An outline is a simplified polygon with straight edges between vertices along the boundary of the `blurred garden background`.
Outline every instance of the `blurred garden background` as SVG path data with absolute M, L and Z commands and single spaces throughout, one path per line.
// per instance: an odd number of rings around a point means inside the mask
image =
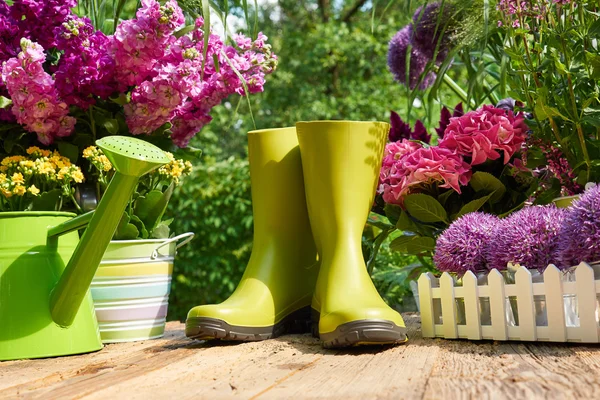
M 168 213 L 175 218 L 171 230 L 176 233 L 192 231 L 197 234 L 192 242 L 181 249 L 176 259 L 168 318 L 183 320 L 192 305 L 221 302 L 232 293 L 243 272 L 252 250 L 252 210 L 246 136 L 248 130 L 292 126 L 298 121 L 328 119 L 369 120 L 389 121 L 390 111 L 394 110 L 412 125 L 418 117 L 424 121 L 429 133 L 435 134 L 442 105 L 453 107 L 461 101 L 450 88 L 442 84 L 436 86 L 436 93 L 427 102 L 413 96 L 407 87 L 395 81 L 387 66 L 388 43 L 394 34 L 411 20 L 416 9 L 425 2 L 416 1 L 318 0 L 270 0 L 253 3 L 216 1 L 212 4 L 218 11 L 227 8 L 230 15 L 227 27 L 229 34 L 245 30 L 247 20 L 258 26 L 267 37 L 279 59 L 278 69 L 267 80 L 264 92 L 250 97 L 250 107 L 245 97 L 216 107 L 212 113 L 214 120 L 193 139 L 192 146 L 202 149 L 202 156 L 194 161 L 194 171 L 170 202 Z M 375 259 L 372 275 L 377 288 L 389 304 L 399 309 L 415 307 L 407 278 L 412 269 L 403 268 L 415 262 L 414 258 L 390 251 L 388 239 Z M 466 91 L 468 86 L 466 66 L 456 59 L 449 73 Z M 365 252 L 369 249 L 368 242 L 374 228 L 367 227 L 365 233 Z M 218 24 L 218 16 L 213 15 L 213 24 Z M 246 4 L 249 16 L 243 12 Z

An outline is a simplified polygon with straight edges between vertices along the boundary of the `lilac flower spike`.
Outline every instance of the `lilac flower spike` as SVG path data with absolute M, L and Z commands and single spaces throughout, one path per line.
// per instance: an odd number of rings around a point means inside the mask
M 419 51 L 416 47 L 411 45 L 411 38 L 413 28 L 411 24 L 406 26 L 395 34 L 389 44 L 388 57 L 388 66 L 394 77 L 394 79 L 408 86 L 411 90 L 415 88 L 419 80 L 421 74 L 424 72 L 429 59 Z M 432 85 L 435 80 L 435 74 L 430 72 L 425 77 L 418 88 L 423 90 Z M 406 60 L 409 46 L 411 46 L 410 55 L 410 68 L 408 75 L 408 83 L 406 73 Z
M 566 216 L 566 210 L 557 208 L 552 205 L 547 206 L 534 206 L 526 207 L 504 219 L 499 223 L 493 233 L 494 240 L 490 241 L 487 251 L 487 255 L 491 268 L 502 270 L 507 269 L 507 263 L 516 263 L 531 269 L 538 269 L 541 273 L 550 263 L 557 264 L 557 260 L 561 227 Z M 564 265 L 556 265 L 561 269 Z
M 434 260 L 436 267 L 443 272 L 454 272 L 462 274 L 468 271 L 477 272 L 487 270 L 486 248 L 492 239 L 492 233 L 495 227 L 500 221 L 495 215 L 479 212 L 473 212 L 462 216 L 451 224 L 437 239 Z
M 563 265 L 567 267 L 578 265 L 582 261 L 592 263 L 600 260 L 600 185 L 595 185 L 584 192 L 579 199 L 574 202 L 567 212 L 560 236 L 560 259 Z

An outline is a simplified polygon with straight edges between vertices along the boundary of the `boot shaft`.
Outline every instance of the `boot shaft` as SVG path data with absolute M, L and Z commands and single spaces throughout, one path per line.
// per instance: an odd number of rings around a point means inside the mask
M 339 247 L 348 247 L 349 242 L 359 241 L 370 210 L 373 203 L 382 161 L 382 157 L 390 125 L 380 122 L 324 121 L 296 123 L 301 153 L 310 219 L 313 231 L 319 251 Z M 329 244 L 323 248 L 324 240 Z

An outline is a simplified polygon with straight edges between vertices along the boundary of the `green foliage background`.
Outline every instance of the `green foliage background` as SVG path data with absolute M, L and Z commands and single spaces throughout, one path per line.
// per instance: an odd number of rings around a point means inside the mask
M 388 120 L 390 110 L 396 110 L 406 119 L 407 89 L 394 81 L 386 65 L 388 43 L 392 36 L 408 22 L 418 4 L 414 2 L 396 2 L 387 8 L 385 2 L 377 3 L 374 15 L 369 1 L 340 1 L 332 4 L 325 0 L 313 1 L 281 0 L 259 7 L 259 28 L 268 36 L 279 59 L 279 68 L 267 81 L 264 94 L 251 96 L 252 110 L 257 129 L 291 126 L 297 121 L 323 119 Z M 224 301 L 235 288 L 250 255 L 252 243 L 252 216 L 246 144 L 246 132 L 255 128 L 245 100 L 231 99 L 232 103 L 227 102 L 213 111 L 213 122 L 205 128 L 192 144 L 203 149 L 203 158 L 196 163 L 194 172 L 172 199 L 167 216 L 176 218 L 171 229 L 176 233 L 191 231 L 196 233 L 194 240 L 180 251 L 175 264 L 169 319 L 183 319 L 191 306 Z M 409 293 L 406 278 L 410 271 L 399 272 L 401 268 L 412 263 L 413 259 L 392 252 L 386 243 L 378 256 L 373 275 L 374 280 L 385 300 L 398 307 Z M 437 124 L 441 103 L 434 103 L 427 109 L 417 102 L 412 108 L 411 125 L 418 118 L 424 118 L 431 131 Z M 454 94 L 442 86 L 439 93 L 445 104 L 453 106 L 460 101 Z

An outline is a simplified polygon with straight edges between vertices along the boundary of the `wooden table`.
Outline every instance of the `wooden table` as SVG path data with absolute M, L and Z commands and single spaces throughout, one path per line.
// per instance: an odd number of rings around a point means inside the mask
M 389 348 L 362 348 L 339 351 L 323 350 L 317 340 L 308 335 L 291 335 L 263 342 L 233 344 L 193 342 L 185 338 L 182 323 L 170 322 L 164 339 L 142 342 L 107 345 L 102 351 L 85 355 L 49 359 L 0 362 L 0 399 L 29 398 L 144 399 L 155 398 L 177 400 L 185 398 L 202 399 L 222 399 L 231 398 L 254 399 L 355 398 L 426 399 L 493 398 L 600 399 L 600 347 L 574 344 L 559 344 L 478 342 L 422 339 L 420 335 L 418 314 L 404 314 L 411 333 L 409 344 Z

